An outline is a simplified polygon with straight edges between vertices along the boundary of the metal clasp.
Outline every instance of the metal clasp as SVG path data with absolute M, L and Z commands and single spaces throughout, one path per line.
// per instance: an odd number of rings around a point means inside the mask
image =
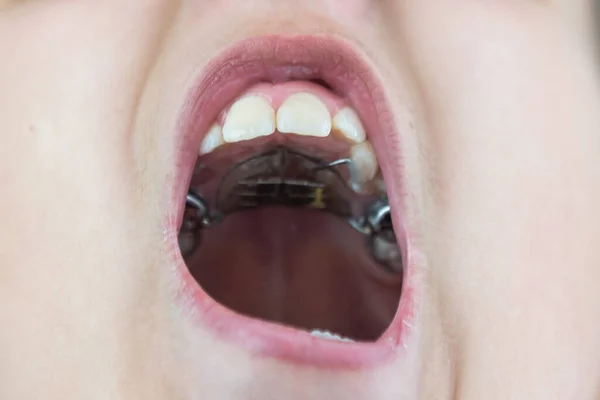
M 183 256 L 188 257 L 196 251 L 201 242 L 201 233 L 202 229 L 208 228 L 222 219 L 220 214 L 211 212 L 208 204 L 202 196 L 191 190 L 186 194 L 186 205 L 181 228 L 179 234 L 179 245 Z
M 397 274 L 401 274 L 403 266 L 401 249 L 398 244 L 391 218 L 391 208 L 387 196 L 383 196 L 372 204 L 368 209 L 367 213 L 364 217 L 351 219 L 348 221 L 352 227 L 367 236 L 366 243 L 373 258 L 380 264 L 386 267 L 390 273 Z

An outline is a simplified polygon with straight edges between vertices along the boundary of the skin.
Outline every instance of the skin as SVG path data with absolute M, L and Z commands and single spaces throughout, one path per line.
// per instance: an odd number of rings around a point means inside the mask
M 79 399 L 83 398 L 210 399 L 329 398 L 420 399 L 596 399 L 600 394 L 600 172 L 600 92 L 596 63 L 592 3 L 584 0 L 543 1 L 329 0 L 280 1 L 258 0 L 173 1 L 169 0 L 39 1 L 0 2 L 0 266 L 0 399 Z M 415 241 L 419 304 L 409 351 L 389 364 L 370 370 L 343 372 L 312 369 L 261 358 L 209 335 L 203 326 L 191 328 L 189 318 L 174 305 L 161 223 L 164 216 L 162 190 L 173 161 L 171 132 L 157 127 L 172 126 L 190 78 L 219 50 L 249 36 L 274 33 L 316 33 L 336 33 L 365 51 L 385 83 L 394 118 L 401 118 L 401 104 L 410 103 L 415 131 L 400 133 L 408 195 L 406 214 Z

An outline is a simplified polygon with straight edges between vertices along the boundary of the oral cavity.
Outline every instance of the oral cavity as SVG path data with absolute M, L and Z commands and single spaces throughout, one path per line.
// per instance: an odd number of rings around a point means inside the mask
M 345 101 L 319 85 L 309 82 L 287 82 L 279 84 L 260 83 L 250 88 L 227 108 L 221 114 L 205 135 L 199 149 L 199 155 L 206 155 L 226 146 L 268 137 L 271 142 L 302 146 L 308 143 L 321 149 L 326 153 L 328 149 L 344 149 L 346 154 L 352 161 L 351 165 L 352 185 L 356 191 L 364 190 L 364 184 L 373 181 L 379 189 L 383 184 L 383 179 L 378 175 L 379 169 L 377 159 L 370 143 L 367 139 L 365 129 L 356 111 Z
M 385 195 L 385 186 L 376 156 L 358 112 L 343 98 L 315 83 L 300 81 L 274 84 L 261 83 L 249 88 L 224 109 L 203 135 L 189 190 L 201 195 L 223 218 L 193 235 L 201 243 L 197 248 L 181 241 L 179 245 L 193 249 L 185 259 L 188 269 L 206 293 L 219 303 L 240 314 L 297 328 L 316 338 L 344 342 L 377 340 L 390 325 L 398 306 L 402 284 L 379 278 L 387 271 L 368 246 L 368 234 L 349 223 L 350 217 L 362 217 L 368 205 Z M 402 274 L 401 267 L 391 275 Z

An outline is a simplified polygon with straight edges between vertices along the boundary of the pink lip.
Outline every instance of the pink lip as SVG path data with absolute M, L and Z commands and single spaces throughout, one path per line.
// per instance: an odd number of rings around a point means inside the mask
M 249 86 L 260 81 L 283 81 L 293 79 L 322 79 L 336 91 L 346 97 L 358 112 L 369 133 L 369 138 L 376 150 L 386 182 L 404 182 L 397 155 L 389 149 L 399 149 L 399 139 L 387 103 L 382 97 L 383 87 L 364 60 L 347 44 L 338 40 L 319 36 L 270 36 L 246 40 L 227 50 L 208 65 L 191 91 L 181 115 L 177 140 L 178 162 L 169 193 L 172 213 L 166 219 L 176 270 L 181 279 L 180 299 L 183 307 L 194 307 L 198 324 L 213 330 L 219 337 L 234 342 L 255 354 L 283 359 L 289 362 L 331 368 L 355 369 L 378 365 L 396 358 L 408 345 L 414 312 L 413 295 L 413 258 L 411 254 L 411 241 L 403 223 L 403 187 L 388 187 L 388 196 L 393 209 L 395 229 L 404 252 L 405 270 L 403 293 L 395 319 L 384 335 L 375 343 L 345 343 L 316 338 L 298 330 L 242 316 L 223 307 L 208 296 L 189 273 L 179 251 L 176 233 L 181 225 L 185 197 L 202 136 L 227 104 Z

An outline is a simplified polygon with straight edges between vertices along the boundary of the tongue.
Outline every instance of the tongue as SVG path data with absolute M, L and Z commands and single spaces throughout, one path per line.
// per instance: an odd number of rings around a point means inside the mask
M 374 340 L 382 334 L 391 321 L 397 308 L 400 294 L 400 287 L 389 287 L 369 278 L 369 268 L 377 268 L 365 248 L 364 237 L 335 216 L 323 212 L 279 207 L 271 207 L 236 213 L 204 233 L 200 250 L 187 262 L 190 270 L 205 291 L 221 304 L 243 314 L 289 325 L 310 331 L 317 329 L 330 331 L 356 340 Z

